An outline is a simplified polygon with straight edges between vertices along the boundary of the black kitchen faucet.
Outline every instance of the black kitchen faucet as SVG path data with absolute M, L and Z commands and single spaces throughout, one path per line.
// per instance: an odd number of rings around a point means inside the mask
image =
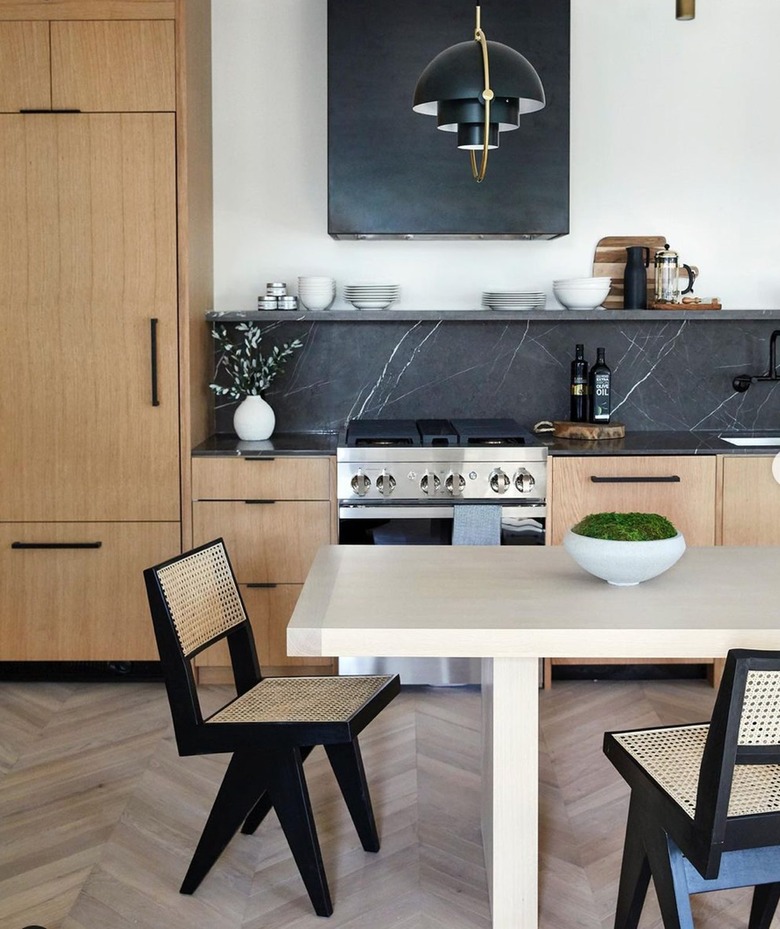
M 769 368 L 765 375 L 754 375 L 742 374 L 735 377 L 732 383 L 734 390 L 738 392 L 746 392 L 752 383 L 767 381 L 778 381 L 780 378 L 777 373 L 777 339 L 780 334 L 780 330 L 774 330 L 771 335 L 770 339 L 769 356 Z

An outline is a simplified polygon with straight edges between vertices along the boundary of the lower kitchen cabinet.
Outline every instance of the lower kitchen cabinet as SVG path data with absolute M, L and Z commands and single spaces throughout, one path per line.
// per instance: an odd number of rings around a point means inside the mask
M 554 456 L 550 459 L 551 483 L 551 501 L 549 523 L 549 542 L 560 545 L 567 530 L 586 515 L 598 512 L 655 512 L 667 517 L 685 537 L 687 545 L 713 545 L 716 541 L 717 456 L 593 456 L 580 457 Z M 705 664 L 713 686 L 719 683 L 723 662 L 723 658 L 679 659 L 627 659 L 592 659 L 591 665 L 624 664 Z M 585 664 L 582 659 L 555 658 L 545 660 L 544 671 L 545 686 L 551 685 L 552 665 Z
M 289 657 L 286 652 L 286 629 L 304 581 L 319 547 L 336 538 L 334 508 L 331 491 L 334 476 L 330 457 L 246 458 L 194 457 L 193 462 L 193 541 L 196 546 L 220 537 L 224 539 L 255 635 L 259 660 L 264 674 L 335 673 L 336 659 Z M 196 657 L 199 681 L 216 683 L 229 679 L 227 650 L 216 647 Z
M 143 569 L 180 553 L 180 523 L 129 522 L 49 523 L 0 523 L 0 585 L 4 601 L 0 647 L 0 661 L 155 661 L 158 657 L 143 579 Z
M 722 499 L 721 514 L 722 520 L 721 541 L 723 545 L 780 545 L 780 486 L 772 475 L 773 455 L 743 456 L 722 456 Z

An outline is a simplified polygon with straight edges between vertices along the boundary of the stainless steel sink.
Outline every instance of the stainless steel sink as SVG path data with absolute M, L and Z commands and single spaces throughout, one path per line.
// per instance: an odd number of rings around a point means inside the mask
M 780 435 L 762 436 L 737 436 L 719 435 L 720 439 L 735 446 L 746 447 L 780 447 Z

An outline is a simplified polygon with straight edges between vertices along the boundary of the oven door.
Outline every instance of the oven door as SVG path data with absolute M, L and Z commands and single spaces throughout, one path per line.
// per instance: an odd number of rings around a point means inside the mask
M 470 504 L 410 505 L 397 504 L 385 505 L 343 504 L 339 505 L 339 544 L 378 545 L 452 545 L 454 507 Z M 545 545 L 545 522 L 546 508 L 542 505 L 507 505 L 501 508 L 501 545 Z

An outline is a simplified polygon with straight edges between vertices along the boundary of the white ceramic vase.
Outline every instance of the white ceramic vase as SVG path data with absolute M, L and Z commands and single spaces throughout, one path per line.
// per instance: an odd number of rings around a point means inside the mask
M 241 440 L 251 441 L 264 440 L 269 438 L 273 432 L 275 425 L 275 414 L 270 405 L 260 395 L 249 395 L 237 407 L 234 413 L 233 422 L 234 430 Z

